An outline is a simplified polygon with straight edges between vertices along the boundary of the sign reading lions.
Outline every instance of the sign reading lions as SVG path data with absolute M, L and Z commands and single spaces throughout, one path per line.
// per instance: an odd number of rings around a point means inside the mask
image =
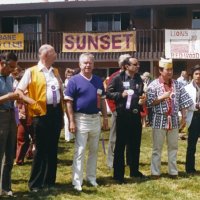
M 118 32 L 98 33 L 63 33 L 63 42 L 62 51 L 65 52 L 119 52 L 136 51 L 136 47 L 135 43 L 136 37 L 136 32 L 134 31 L 131 31 L 127 32 Z
M 23 50 L 24 48 L 24 34 L 22 33 L 3 33 L 5 34 L 0 34 L 0 50 Z
M 165 32 L 165 54 L 166 58 L 179 59 L 200 59 L 200 30 L 189 30 L 185 29 L 181 30 L 171 30 L 166 29 Z

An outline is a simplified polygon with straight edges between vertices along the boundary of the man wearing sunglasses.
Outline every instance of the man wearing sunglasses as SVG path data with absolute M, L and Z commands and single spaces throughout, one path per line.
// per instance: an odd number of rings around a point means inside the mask
M 139 171 L 139 162 L 140 152 L 141 138 L 142 128 L 140 112 L 142 108 L 142 106 L 145 102 L 145 98 L 142 98 L 143 92 L 143 82 L 138 73 L 139 69 L 139 64 L 137 59 L 133 57 L 128 57 L 124 60 L 123 65 L 125 66 L 125 70 L 118 75 L 113 78 L 107 89 L 107 98 L 115 100 L 117 116 L 116 121 L 116 141 L 114 153 L 114 161 L 113 166 L 114 170 L 114 174 L 113 178 L 120 184 L 124 183 L 125 168 L 124 155 L 125 146 L 127 146 L 129 154 L 128 156 L 129 160 L 130 173 L 130 177 L 144 179 L 148 178 Z M 123 128 L 126 127 L 126 129 Z

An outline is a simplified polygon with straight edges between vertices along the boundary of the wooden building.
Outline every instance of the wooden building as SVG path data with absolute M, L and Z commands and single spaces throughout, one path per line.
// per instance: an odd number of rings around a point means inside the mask
M 140 72 L 149 71 L 154 76 L 158 76 L 157 64 L 159 59 L 165 55 L 165 29 L 200 29 L 200 0 L 194 0 L 128 0 L 70 0 L 50 2 L 46 0 L 37 3 L 0 4 L 0 33 L 24 33 L 24 50 L 16 52 L 19 58 L 19 64 L 23 67 L 29 67 L 36 63 L 38 58 L 37 53 L 41 44 L 48 43 L 54 46 L 58 55 L 55 65 L 59 68 L 63 76 L 66 67 L 78 68 L 78 58 L 81 53 L 73 52 L 62 52 L 62 47 L 63 33 L 102 32 L 112 32 L 117 31 L 119 32 L 136 30 L 136 52 L 127 52 L 137 57 L 140 62 Z M 101 52 L 95 53 L 95 72 L 103 77 L 108 76 L 118 68 L 117 58 L 124 52 Z M 174 77 L 179 76 L 180 72 L 185 69 L 189 71 L 193 65 L 199 63 L 199 59 L 174 59 Z

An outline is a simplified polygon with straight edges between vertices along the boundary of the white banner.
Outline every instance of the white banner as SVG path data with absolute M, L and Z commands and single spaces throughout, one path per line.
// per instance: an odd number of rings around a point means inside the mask
M 179 59 L 200 59 L 200 30 L 172 30 L 166 29 L 165 32 L 165 54 L 166 58 Z

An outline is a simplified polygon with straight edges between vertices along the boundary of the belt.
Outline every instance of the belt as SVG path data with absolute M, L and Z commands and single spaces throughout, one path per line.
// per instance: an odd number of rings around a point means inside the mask
M 137 109 L 128 110 L 134 114 L 136 114 L 140 111 Z
M 100 114 L 99 113 L 93 114 L 77 113 L 76 114 L 76 115 L 86 117 L 95 118 L 100 116 Z
M 117 113 L 129 113 L 138 114 L 139 112 L 139 110 L 137 109 L 127 109 L 129 110 L 125 109 L 127 110 L 118 110 Z
M 15 110 L 12 108 L 8 108 L 10 109 L 0 109 L 0 112 L 4 113 L 7 112 L 13 112 Z
M 59 103 L 55 105 L 51 104 L 47 104 L 47 108 L 55 108 L 59 106 L 61 104 Z

